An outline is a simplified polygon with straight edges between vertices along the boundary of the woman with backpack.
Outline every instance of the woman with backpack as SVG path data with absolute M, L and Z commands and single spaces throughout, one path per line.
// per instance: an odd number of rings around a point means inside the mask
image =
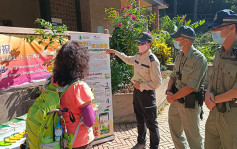
M 60 103 L 60 109 L 68 108 L 68 112 L 64 112 L 62 115 L 65 120 L 66 130 L 64 128 L 64 133 L 74 134 L 79 123 L 79 130 L 77 134 L 74 142 L 72 145 L 72 149 L 88 149 L 92 148 L 91 143 L 94 139 L 93 131 L 92 126 L 95 121 L 95 113 L 92 107 L 91 102 L 94 98 L 91 89 L 85 82 L 81 81 L 88 73 L 89 67 L 88 63 L 89 59 L 89 55 L 87 49 L 83 45 L 78 42 L 74 41 L 69 41 L 61 47 L 57 55 L 54 63 L 53 76 L 53 84 L 61 86 L 71 85 L 66 91 L 61 98 Z M 75 122 L 72 121 L 72 114 L 75 118 Z M 65 128 L 63 121 L 62 123 L 62 127 Z M 81 121 L 83 118 L 83 122 Z

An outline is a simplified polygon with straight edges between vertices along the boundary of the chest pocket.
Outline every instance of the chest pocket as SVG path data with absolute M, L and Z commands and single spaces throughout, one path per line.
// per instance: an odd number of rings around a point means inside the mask
M 141 63 L 140 67 L 140 71 L 144 74 L 145 72 L 145 74 L 149 74 L 149 70 L 150 66 L 147 64 Z
M 185 64 L 184 65 L 183 69 L 182 70 L 182 80 L 181 81 L 186 84 L 187 83 L 189 78 L 190 78 L 190 74 L 193 68 L 193 63 L 191 63 L 191 62 L 187 60 Z
M 225 87 L 226 90 L 228 90 L 232 88 L 233 88 L 233 87 L 237 81 L 237 77 L 236 79 L 237 73 L 237 65 L 231 64 L 232 63 L 228 63 L 224 66 L 223 71 L 224 77 L 223 81 L 224 81 L 223 83 Z

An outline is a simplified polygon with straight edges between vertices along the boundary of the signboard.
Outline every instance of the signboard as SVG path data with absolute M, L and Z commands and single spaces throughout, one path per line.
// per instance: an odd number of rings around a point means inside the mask
M 94 134 L 95 138 L 95 144 L 105 142 L 114 139 L 113 116 L 112 101 L 112 96 L 110 66 L 110 55 L 105 53 L 105 49 L 109 48 L 109 35 L 105 34 L 81 33 L 72 33 L 71 36 L 71 40 L 79 41 L 88 49 L 90 57 L 89 66 L 90 66 L 89 75 L 84 81 L 92 88 L 95 97 L 95 101 L 100 103 L 96 117 L 96 121 L 93 127 Z
M 31 43 L 26 42 L 24 39 L 24 35 L 10 35 L 0 34 L 0 90 L 19 85 L 44 79 L 51 74 L 47 72 L 46 67 L 42 65 L 46 59 L 51 58 L 54 52 L 53 49 L 51 49 L 43 50 L 45 46 L 44 44 L 40 45 L 35 40 Z

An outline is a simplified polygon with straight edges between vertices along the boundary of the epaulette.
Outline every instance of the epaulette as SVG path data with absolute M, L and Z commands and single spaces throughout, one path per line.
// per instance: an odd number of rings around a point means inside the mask
M 149 58 L 151 62 L 155 61 L 155 59 L 152 54 L 151 56 L 150 54 Z
M 195 49 L 194 53 L 193 53 L 196 58 L 200 58 L 204 56 L 203 55 L 200 51 L 196 50 Z

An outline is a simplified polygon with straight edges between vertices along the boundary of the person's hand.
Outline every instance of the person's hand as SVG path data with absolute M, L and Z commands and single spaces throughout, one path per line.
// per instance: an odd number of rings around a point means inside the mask
M 216 105 L 215 101 L 215 97 L 214 97 L 213 93 L 212 93 L 208 91 L 207 91 L 205 95 L 205 103 L 208 109 L 212 111 L 212 110 Z
M 138 82 L 134 80 L 134 84 L 135 83 L 133 86 L 137 89 L 140 89 L 140 85 L 139 82 Z
M 115 50 L 111 49 L 106 49 L 106 53 L 108 54 L 115 53 Z
M 175 103 L 176 101 L 177 100 L 173 100 L 172 95 L 174 94 L 170 92 L 167 92 L 167 94 L 166 98 L 169 103 Z

